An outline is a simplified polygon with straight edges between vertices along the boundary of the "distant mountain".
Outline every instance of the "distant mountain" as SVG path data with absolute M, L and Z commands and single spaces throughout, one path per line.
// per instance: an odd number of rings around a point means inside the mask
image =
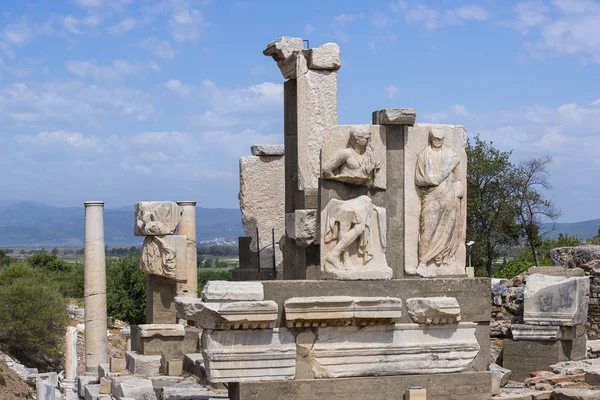
M 545 235 L 547 238 L 557 238 L 560 233 L 562 233 L 576 236 L 583 240 L 591 238 L 597 235 L 600 224 L 600 219 L 591 220 L 572 223 L 557 223 L 554 225 L 554 230 Z M 542 230 L 548 230 L 553 228 L 553 223 L 542 224 Z
M 36 245 L 45 246 L 83 246 L 84 236 L 84 207 L 60 208 L 37 202 L 21 201 L 0 201 L 0 246 Z M 197 207 L 196 212 L 197 240 L 202 241 L 220 238 L 236 238 L 243 235 L 240 210 L 234 209 L 216 209 Z M 143 238 L 133 236 L 133 229 L 134 217 L 132 207 L 124 207 L 112 209 L 105 209 L 104 215 L 105 229 L 105 241 L 107 245 L 128 245 L 141 244 Z

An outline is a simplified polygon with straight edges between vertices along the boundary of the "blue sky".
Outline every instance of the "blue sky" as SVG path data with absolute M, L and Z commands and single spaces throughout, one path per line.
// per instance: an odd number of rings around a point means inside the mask
M 195 199 L 202 206 L 238 208 L 238 160 L 255 143 L 283 143 L 282 78 L 273 61 L 261 54 L 268 42 L 282 35 L 306 38 L 313 47 L 336 41 L 341 47 L 342 66 L 338 77 L 339 124 L 370 123 L 371 111 L 388 107 L 416 107 L 418 122 L 466 124 L 470 135 L 478 134 L 503 150 L 513 149 L 513 161 L 549 154 L 555 158 L 550 170 L 553 189 L 550 195 L 562 210 L 561 222 L 599 218 L 600 181 L 600 0 L 494 1 L 323 1 L 131 0 L 25 0 L 0 3 L 0 171 L 0 200 L 36 200 L 59 206 L 78 206 L 86 199 L 104 199 L 108 208 L 154 199 Z

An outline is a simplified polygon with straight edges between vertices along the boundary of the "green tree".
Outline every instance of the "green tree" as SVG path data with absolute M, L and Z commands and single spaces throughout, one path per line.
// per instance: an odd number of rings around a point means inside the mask
M 6 253 L 2 250 L 0 250 L 0 267 L 9 265 L 11 262 L 11 258 L 5 254 Z
M 29 366 L 35 367 L 45 370 L 51 370 L 59 368 L 62 361 L 62 354 L 64 350 L 64 334 L 68 321 L 66 301 L 52 281 L 43 279 L 44 271 L 35 271 L 26 265 L 19 263 L 7 268 L 0 272 L 0 322 L 0 347 L 5 351 Z
M 517 213 L 514 200 L 515 187 L 511 184 L 515 173 L 515 168 L 510 161 L 511 152 L 503 152 L 493 147 L 493 142 L 487 143 L 476 136 L 473 142 L 468 140 L 466 149 L 468 162 L 467 180 L 468 184 L 467 193 L 467 239 L 475 241 L 472 251 L 472 263 L 478 271 L 485 267 L 486 275 L 491 277 L 493 260 L 499 256 L 499 251 L 502 246 L 518 244 L 519 230 L 516 223 Z
M 516 194 L 518 211 L 517 218 L 522 235 L 525 239 L 531 251 L 536 266 L 540 265 L 538 250 L 542 243 L 542 237 L 545 232 L 540 232 L 540 226 L 545 221 L 556 221 L 561 214 L 552 201 L 545 198 L 541 191 L 548 191 L 552 187 L 548 179 L 549 178 L 548 165 L 552 163 L 552 157 L 548 156 L 537 158 L 532 158 L 525 161 L 519 165 L 515 179 L 517 190 Z
M 59 259 L 55 254 L 42 253 L 38 253 L 33 255 L 28 258 L 28 263 L 35 269 L 44 269 L 50 271 L 70 271 L 72 267 L 71 264 Z
M 127 322 L 131 324 L 139 324 L 144 323 L 146 306 L 145 302 L 146 296 L 146 277 L 139 267 L 140 261 L 140 253 L 130 252 L 123 257 L 107 259 L 107 310 L 109 315 L 113 317 Z
M 56 255 L 58 255 L 59 251 L 60 250 L 56 247 L 55 247 L 51 250 L 51 254 Z

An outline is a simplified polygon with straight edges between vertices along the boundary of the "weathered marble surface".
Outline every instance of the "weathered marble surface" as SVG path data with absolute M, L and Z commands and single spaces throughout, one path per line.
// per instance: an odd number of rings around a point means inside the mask
M 187 240 L 185 236 L 179 235 L 167 235 L 165 236 L 147 236 L 144 241 L 140 261 L 140 267 L 146 274 L 157 275 L 180 282 L 187 282 Z
M 323 296 L 321 297 L 296 297 L 286 300 L 284 304 L 286 323 L 287 327 L 311 327 L 339 325 L 347 326 L 352 325 L 390 324 L 399 320 L 402 314 L 402 300 L 398 298 L 380 297 Z
M 465 241 L 466 235 L 466 184 L 467 159 L 465 150 L 466 138 L 466 130 L 464 126 L 425 124 L 416 124 L 407 128 L 405 148 L 404 182 L 405 194 L 404 210 L 405 216 L 404 234 L 405 246 L 405 273 L 409 275 L 419 275 L 425 277 L 465 275 L 466 251 Z M 454 169 L 452 181 L 462 183 L 454 183 L 451 189 L 448 184 L 448 190 L 452 189 L 455 195 L 462 194 L 457 212 L 456 225 L 452 232 L 444 231 L 444 235 L 434 235 L 428 246 L 419 248 L 419 237 L 422 231 L 422 223 L 428 223 L 427 232 L 435 234 L 435 230 L 430 227 L 444 219 L 439 215 L 433 219 L 428 219 L 431 214 L 426 211 L 439 209 L 436 205 L 433 197 L 428 197 L 424 221 L 421 219 L 424 195 L 424 187 L 417 185 L 417 168 L 419 156 L 429 145 L 429 134 L 432 128 L 435 132 L 444 134 L 443 146 L 456 155 L 459 162 Z M 419 265 L 420 258 L 426 258 L 423 265 Z M 444 223 L 440 230 L 449 228 Z M 454 241 L 450 247 L 449 240 Z M 436 255 L 430 260 L 432 254 Z
M 224 382 L 249 382 L 265 380 L 278 380 L 293 379 L 295 375 L 296 359 L 296 351 L 295 338 L 291 331 L 285 328 L 267 329 L 244 331 L 236 330 L 204 330 L 202 337 L 202 345 L 206 371 L 208 380 L 213 383 Z
M 386 241 L 386 216 L 385 209 L 374 206 L 369 196 L 361 196 L 347 201 L 332 199 L 321 213 L 321 279 L 358 280 L 373 280 L 392 279 L 392 270 L 388 267 L 385 255 Z
M 204 302 L 200 299 L 185 297 L 177 297 L 175 301 L 178 317 L 187 320 L 191 320 L 204 329 L 262 329 L 274 327 L 278 312 L 278 304 L 271 300 L 263 301 L 243 301 L 216 303 L 214 302 Z
M 297 335 L 298 354 L 311 366 L 315 378 L 330 378 L 414 374 L 431 374 L 463 371 L 479 353 L 479 345 L 475 336 L 476 323 L 462 323 L 450 325 L 440 325 L 398 324 L 385 326 L 355 327 L 332 327 L 318 328 L 318 331 L 305 330 Z
M 284 241 L 285 229 L 285 161 L 283 156 L 260 155 L 262 156 L 245 156 L 240 159 L 240 186 L 239 199 L 244 233 L 253 239 L 250 248 L 254 252 L 268 247 L 272 255 L 273 243 L 273 228 L 274 234 L 277 267 L 282 263 L 282 254 L 280 248 Z M 273 269 L 273 256 L 261 259 L 261 268 Z
M 428 298 L 411 298 L 406 301 L 408 312 L 415 323 L 424 324 L 452 324 L 461 321 L 460 307 L 455 297 L 430 297 Z
M 259 301 L 264 300 L 264 290 L 263 285 L 259 282 L 241 282 L 219 281 L 208 281 L 201 293 L 202 301 L 207 302 L 247 301 Z
M 352 184 L 361 185 L 382 189 L 386 189 L 386 139 L 385 130 L 382 126 L 374 125 L 339 125 L 329 129 L 324 141 L 322 151 L 322 178 L 336 180 Z
M 373 120 L 374 124 L 385 125 L 393 125 L 397 124 L 406 125 L 414 125 L 416 118 L 416 108 L 391 108 L 375 111 L 373 114 Z
M 527 278 L 524 294 L 524 324 L 536 325 L 572 326 L 584 323 L 587 319 L 587 315 L 589 303 L 589 277 L 569 277 L 571 278 L 548 276 L 534 273 Z
M 315 48 L 308 50 L 308 68 L 315 70 L 335 70 L 339 69 L 341 65 L 340 58 L 340 47 L 335 43 L 327 43 Z
M 285 152 L 284 145 L 251 145 L 251 154 L 254 156 L 284 156 Z
M 185 329 L 184 325 L 180 324 L 140 324 L 138 326 L 140 337 L 147 338 L 155 336 L 170 337 L 180 337 L 185 336 Z
M 528 324 L 512 324 L 511 327 L 512 336 L 514 340 L 525 340 L 548 341 L 554 341 L 562 339 L 561 328 L 560 326 L 526 325 Z
M 134 214 L 135 218 L 134 225 L 134 236 L 172 235 L 180 221 L 183 210 L 177 203 L 170 201 L 153 201 L 151 202 L 140 202 L 135 204 L 134 209 Z
M 295 210 L 294 213 L 286 213 L 285 218 L 286 236 L 295 240 L 297 245 L 301 247 L 307 247 L 318 242 L 317 215 L 317 210 Z

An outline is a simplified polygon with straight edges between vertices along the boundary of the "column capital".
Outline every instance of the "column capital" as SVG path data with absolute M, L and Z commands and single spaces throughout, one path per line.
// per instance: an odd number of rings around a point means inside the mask
M 85 207 L 95 206 L 99 206 L 103 207 L 104 205 L 104 201 L 85 201 L 84 203 Z

